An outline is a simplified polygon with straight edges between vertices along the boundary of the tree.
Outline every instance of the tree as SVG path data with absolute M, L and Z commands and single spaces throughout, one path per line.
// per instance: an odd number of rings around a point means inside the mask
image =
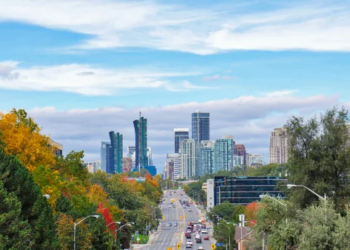
M 6 114 L 0 113 L 0 132 L 1 130 L 0 138 L 3 144 L 6 154 L 16 156 L 22 164 L 24 164 L 29 171 L 33 171 L 38 165 L 51 166 L 56 162 L 53 154 L 48 147 L 50 138 L 41 134 L 41 130 L 27 114 L 24 110 L 19 110 L 13 109 L 10 113 Z
M 340 109 L 334 108 L 320 115 L 319 119 L 314 117 L 307 121 L 300 117 L 293 117 L 288 121 L 286 126 L 288 133 L 290 144 L 288 171 L 290 175 L 288 178 L 291 183 L 307 186 L 321 195 L 325 194 L 333 200 L 338 211 L 344 211 L 350 196 L 350 187 L 348 184 L 348 178 L 350 170 L 350 158 L 349 135 L 347 128 L 347 122 L 349 121 L 348 112 L 344 108 Z M 290 196 L 292 203 L 300 204 L 303 209 L 316 201 L 319 201 L 319 198 L 307 190 L 303 189 L 293 189 Z
M 0 250 L 15 249 L 26 249 L 33 246 L 33 237 L 30 231 L 30 226 L 27 221 L 21 220 L 21 203 L 16 196 L 15 193 L 8 193 L 5 189 L 2 182 L 0 180 L 0 245 Z
M 235 234 L 235 226 L 232 224 L 228 224 L 222 221 L 221 221 L 216 225 L 214 227 L 214 233 L 213 235 L 215 239 L 219 242 L 227 245 L 228 247 L 230 244 L 230 250 L 235 248 L 236 247 L 236 243 L 234 238 Z
M 45 248 L 56 249 L 59 247 L 56 235 L 56 228 L 51 207 L 45 198 L 43 197 L 39 187 L 34 182 L 32 176 L 24 166 L 13 156 L 5 155 L 4 149 L 0 148 L 0 181 L 2 182 L 4 189 L 9 194 L 11 193 L 15 194 L 18 200 L 21 204 L 21 208 L 20 217 L 23 221 L 27 221 L 30 226 L 30 233 L 32 236 L 32 241 L 27 244 L 32 245 L 32 249 L 47 249 Z
M 234 219 L 238 218 L 238 214 L 236 217 L 236 214 L 233 213 L 239 205 L 236 205 L 227 201 L 226 201 L 221 204 L 217 205 L 211 209 L 212 210 L 208 213 L 208 217 L 213 221 L 214 221 L 216 224 L 217 220 L 216 216 L 218 216 L 221 218 L 222 218 L 227 221 L 231 221 L 235 223 L 237 223 L 239 222 Z

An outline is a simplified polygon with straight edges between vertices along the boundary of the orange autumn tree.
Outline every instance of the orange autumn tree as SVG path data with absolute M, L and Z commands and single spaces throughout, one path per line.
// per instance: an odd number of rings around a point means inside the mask
M 253 226 L 254 225 L 256 221 L 256 217 L 257 213 L 261 208 L 261 204 L 256 202 L 251 202 L 253 203 L 248 204 L 245 209 L 244 213 L 245 215 L 245 220 L 249 221 L 251 226 Z
M 25 110 L 19 109 L 20 110 L 13 109 L 11 112 L 6 114 L 0 113 L 0 140 L 2 141 L 6 154 L 15 155 L 27 169 L 31 172 L 39 165 L 50 166 L 55 163 L 55 157 L 48 147 L 49 137 L 41 134 L 41 130 L 37 124 L 28 116 Z

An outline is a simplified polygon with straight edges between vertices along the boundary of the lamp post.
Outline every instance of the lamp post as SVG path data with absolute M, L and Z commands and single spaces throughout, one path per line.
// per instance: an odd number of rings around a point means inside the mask
M 327 198 L 326 195 L 325 193 L 323 198 L 322 196 L 318 194 L 314 191 L 307 187 L 303 185 L 289 184 L 287 184 L 287 188 L 290 189 L 294 187 L 302 187 L 308 190 L 320 198 L 321 200 L 326 201 Z
M 230 249 L 230 240 L 231 228 L 228 226 L 224 224 L 220 224 L 222 225 L 229 229 L 229 244 L 228 242 L 229 248 L 228 249 Z M 227 250 L 227 243 L 226 244 L 226 250 Z M 229 223 L 225 222 L 228 224 L 231 224 Z
M 114 224 L 118 224 L 119 225 L 122 223 L 120 222 L 112 222 L 107 225 L 106 224 L 107 229 L 110 225 Z M 114 245 L 116 245 L 116 236 L 117 230 L 115 230 L 115 234 Z
M 48 194 L 44 194 L 43 197 L 46 197 L 44 198 L 49 199 L 50 197 L 50 195 Z
M 75 221 L 74 224 L 74 250 L 76 249 L 76 229 L 77 225 L 84 221 L 86 219 L 90 217 L 99 218 L 99 215 L 90 215 L 88 216 L 76 223 Z
M 125 224 L 116 230 L 116 234 L 117 232 L 117 231 L 121 230 L 123 227 L 128 226 L 130 227 L 135 224 L 134 222 L 130 222 L 130 223 Z M 130 246 L 131 248 L 131 244 L 130 242 Z

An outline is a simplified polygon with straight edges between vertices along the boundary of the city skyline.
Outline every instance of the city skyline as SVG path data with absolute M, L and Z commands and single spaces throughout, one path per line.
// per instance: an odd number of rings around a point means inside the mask
M 334 106 L 350 108 L 349 74 L 350 60 L 349 55 L 350 29 L 348 14 L 350 7 L 349 1 L 301 1 L 255 2 L 221 0 L 216 2 L 206 1 L 200 5 L 194 0 L 170 3 L 163 1 L 127 1 L 101 0 L 97 6 L 95 1 L 45 1 L 5 1 L 6 8 L 0 10 L 1 51 L 0 56 L 0 112 L 7 112 L 14 108 L 24 108 L 43 128 L 43 132 L 64 146 L 64 155 L 72 150 L 85 152 L 85 162 L 99 160 L 101 140 L 108 140 L 106 132 L 118 129 L 124 136 L 124 155 L 127 147 L 134 145 L 133 127 L 129 125 L 141 111 L 148 119 L 148 145 L 152 147 L 154 165 L 161 171 L 167 153 L 173 152 L 173 127 L 191 128 L 190 115 L 197 110 L 211 112 L 211 139 L 216 139 L 228 134 L 234 135 L 236 143 L 245 144 L 248 153 L 262 154 L 267 162 L 269 158 L 269 135 L 273 129 L 282 127 L 290 116 L 296 115 L 310 117 Z M 129 13 L 137 18 L 131 20 L 119 13 Z M 69 7 L 74 2 L 76 8 Z

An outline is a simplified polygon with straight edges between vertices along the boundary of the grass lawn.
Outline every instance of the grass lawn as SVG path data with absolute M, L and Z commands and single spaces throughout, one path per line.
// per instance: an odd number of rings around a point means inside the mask
M 137 240 L 137 238 L 141 238 L 140 239 L 139 243 L 142 244 L 146 244 L 148 242 L 149 238 L 148 236 L 140 235 L 137 237 L 135 237 L 133 243 L 138 243 Z

